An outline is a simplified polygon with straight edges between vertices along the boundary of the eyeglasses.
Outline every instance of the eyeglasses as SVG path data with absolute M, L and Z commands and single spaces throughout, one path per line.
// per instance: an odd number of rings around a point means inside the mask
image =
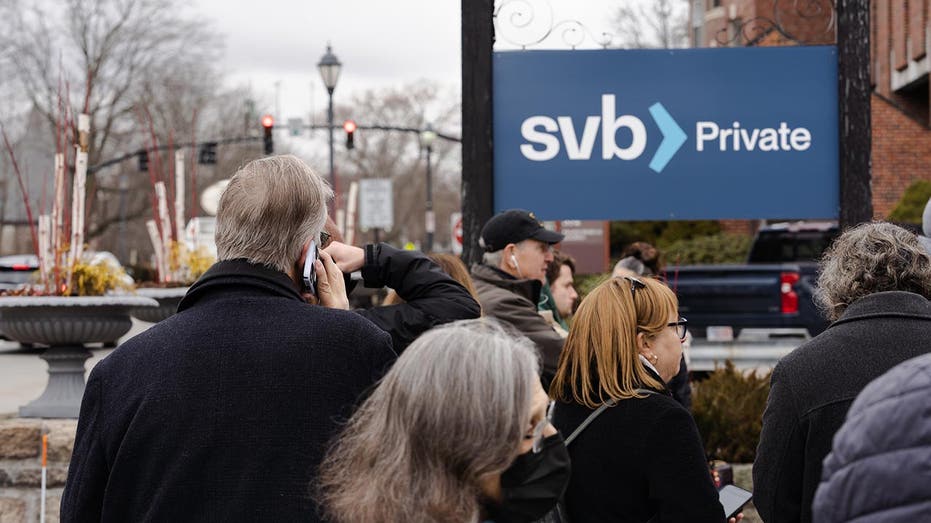
M 531 435 L 524 438 L 533 438 L 532 451 L 535 455 L 542 450 L 544 437 L 543 433 L 547 425 L 552 422 L 553 413 L 555 402 L 551 400 L 548 405 L 544 418 L 539 421 L 534 427 Z
M 624 276 L 623 278 L 627 280 L 631 283 L 631 287 L 630 287 L 632 299 L 633 300 L 635 296 L 636 290 L 642 289 L 647 286 L 639 279 L 631 276 Z
M 319 244 L 321 249 L 326 248 L 329 244 L 332 238 L 330 234 L 324 230 L 320 234 L 320 242 Z
M 686 340 L 687 332 L 687 319 L 681 316 L 677 322 L 668 323 L 667 326 L 675 328 L 680 341 L 684 342 Z

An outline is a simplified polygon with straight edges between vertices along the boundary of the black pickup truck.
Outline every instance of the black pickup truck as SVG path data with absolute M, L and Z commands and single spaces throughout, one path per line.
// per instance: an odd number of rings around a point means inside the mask
M 812 337 L 824 330 L 828 324 L 813 301 L 813 293 L 817 277 L 817 260 L 839 233 L 834 223 L 799 223 L 768 224 L 759 230 L 752 245 L 746 265 L 696 265 L 667 268 L 667 275 L 679 298 L 680 313 L 689 320 L 689 330 L 697 337 L 705 337 L 708 327 L 730 327 L 735 338 L 742 328 L 791 329 L 806 329 Z

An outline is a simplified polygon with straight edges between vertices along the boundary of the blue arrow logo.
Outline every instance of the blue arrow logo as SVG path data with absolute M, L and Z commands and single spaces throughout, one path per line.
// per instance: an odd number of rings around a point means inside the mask
M 663 140 L 653 156 L 649 165 L 650 169 L 658 173 L 662 171 L 675 154 L 682 146 L 688 137 L 683 130 L 671 116 L 661 103 L 657 102 L 650 107 L 649 111 L 655 122 L 659 128 L 663 136 Z

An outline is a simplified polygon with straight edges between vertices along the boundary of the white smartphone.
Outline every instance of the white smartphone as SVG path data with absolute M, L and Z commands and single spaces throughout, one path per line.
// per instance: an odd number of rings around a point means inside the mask
M 719 490 L 719 500 L 723 507 L 727 518 L 735 517 L 740 511 L 752 498 L 752 493 L 734 485 L 726 485 Z
M 303 288 L 304 292 L 308 292 L 315 296 L 317 295 L 317 277 L 315 269 L 315 262 L 318 256 L 316 243 L 311 239 L 303 268 Z

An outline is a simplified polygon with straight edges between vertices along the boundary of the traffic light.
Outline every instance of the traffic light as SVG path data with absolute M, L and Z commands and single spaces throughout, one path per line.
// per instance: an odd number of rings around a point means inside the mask
M 264 129 L 264 151 L 266 155 L 272 155 L 274 150 L 272 133 L 274 122 L 273 116 L 267 114 L 261 118 L 261 122 Z
M 143 150 L 137 153 L 138 167 L 139 172 L 148 172 L 148 152 Z
M 217 163 L 217 156 L 216 152 L 217 142 L 208 142 L 202 144 L 199 150 L 198 163 L 202 165 L 213 165 Z
M 354 133 L 357 128 L 357 124 L 352 120 L 346 120 L 343 127 L 346 133 L 346 147 L 348 151 L 354 149 Z

